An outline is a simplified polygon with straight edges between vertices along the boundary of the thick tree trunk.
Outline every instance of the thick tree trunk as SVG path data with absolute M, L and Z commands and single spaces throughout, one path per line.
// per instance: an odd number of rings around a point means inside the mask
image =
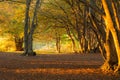
M 29 12 L 31 0 L 26 0 L 26 8 L 25 19 L 24 32 L 24 51 L 23 55 L 26 55 L 28 52 L 28 30 L 30 26 L 28 25 L 30 24 L 29 21 Z
M 103 68 L 101 69 L 105 71 L 114 70 L 117 65 L 118 61 L 117 55 L 116 52 L 115 46 L 113 42 L 113 38 L 111 32 L 109 35 L 108 41 L 107 39 L 105 44 L 104 42 L 104 46 L 106 51 L 106 59 L 104 63 L 101 68 Z
M 100 33 L 104 33 L 101 36 L 104 43 L 105 50 L 106 54 L 106 59 L 104 65 L 102 67 L 103 70 L 108 70 L 106 71 L 113 70 L 116 72 L 120 72 L 120 23 L 119 18 L 120 20 L 120 13 L 119 15 L 120 9 L 118 6 L 120 6 L 120 1 L 118 0 L 101 0 L 104 11 L 104 13 L 102 12 L 101 14 L 97 9 L 97 11 L 101 16 L 102 14 L 102 16 L 104 20 L 105 26 L 101 28 L 101 27 L 97 25 L 98 26 L 94 28 L 100 32 Z M 88 5 L 93 8 L 94 5 L 94 10 L 96 5 L 95 1 L 97 0 L 90 0 L 91 5 L 87 4 L 87 2 L 85 2 L 86 5 Z M 94 14 L 93 11 L 93 10 L 90 12 Z M 96 22 L 94 23 L 98 23 L 98 24 L 100 23 Z M 83 1 L 81 2 L 85 3 Z M 104 32 L 105 30 L 105 34 Z
M 33 52 L 33 39 L 32 35 L 34 34 L 29 34 L 28 41 L 29 45 L 28 43 L 28 54 L 27 52 L 28 56 L 35 56 L 36 54 L 37 53 Z
M 40 0 L 36 0 L 36 3 L 35 8 L 33 14 L 32 22 L 30 26 L 29 13 L 31 0 L 26 0 L 26 9 L 25 20 L 24 33 L 24 54 L 23 55 L 35 56 L 36 54 L 37 53 L 33 52 L 33 44 L 32 46 L 33 42 L 33 34 L 37 24 L 37 10 L 39 7 Z
M 37 53 L 33 52 L 33 36 L 35 29 L 37 25 L 37 19 L 36 21 L 37 15 L 37 10 L 39 6 L 40 0 L 37 0 L 36 3 L 35 9 L 33 15 L 31 27 L 30 32 L 28 34 L 28 44 L 29 42 L 28 47 L 28 55 L 33 56 L 37 55 L 35 54 Z
M 94 17 L 93 19 L 95 23 L 93 24 L 97 24 L 98 25 L 95 28 L 101 33 L 101 32 L 104 33 L 105 30 L 105 33 L 106 34 L 102 34 L 100 35 L 104 38 L 101 39 L 104 41 L 104 45 L 106 54 L 106 57 L 105 62 L 101 68 L 106 71 L 113 70 L 117 71 L 120 70 L 120 56 L 119 52 L 120 54 L 119 36 L 118 37 L 119 32 L 119 28 L 118 19 L 116 17 L 117 14 L 116 13 L 115 8 L 113 4 L 112 0 L 102 0 L 102 4 L 104 9 L 105 15 L 101 14 L 105 22 L 105 26 L 107 27 L 103 28 L 104 30 L 101 30 L 99 24 L 96 23 L 98 22 L 95 22 Z M 93 5 L 93 2 L 95 4 L 93 0 L 91 0 L 91 4 Z M 94 13 L 93 10 L 91 11 L 92 15 Z M 106 35 L 105 39 L 103 36 L 105 35 Z M 117 65 L 117 69 L 116 67 Z
M 112 61 L 114 60 L 114 65 L 112 65 L 113 68 L 116 64 L 117 66 L 117 67 L 115 71 L 119 71 L 120 69 L 120 49 L 119 40 L 119 36 L 117 34 L 118 30 L 117 32 L 118 28 L 117 24 L 116 26 L 114 14 L 113 12 L 112 1 L 104 0 L 102 0 L 103 7 L 106 15 L 104 16 L 103 16 L 105 21 L 107 32 L 106 30 L 107 35 L 106 35 L 109 41 L 109 45 L 110 49 L 110 53 L 107 52 L 107 55 L 111 56 L 108 58 L 110 58 L 109 63 L 111 65 L 110 63 L 113 63 Z M 110 41 L 109 39 L 109 35 L 111 39 L 111 35 L 113 40 L 110 39 Z M 113 45 L 114 47 L 115 48 L 112 47 Z M 116 57 L 117 54 L 117 59 Z

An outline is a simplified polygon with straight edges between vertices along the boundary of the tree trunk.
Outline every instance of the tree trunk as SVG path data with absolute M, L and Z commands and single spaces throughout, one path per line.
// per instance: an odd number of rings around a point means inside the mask
M 16 51 L 23 51 L 23 38 L 21 38 L 17 36 L 16 35 L 15 40 Z
M 70 32 L 70 30 L 68 26 L 66 27 L 66 31 L 72 42 L 73 46 L 73 50 L 76 54 L 77 53 L 75 41 L 72 36 Z
M 120 23 L 119 19 L 120 21 L 120 16 L 119 11 L 120 13 L 120 8 L 117 6 L 120 6 L 120 1 L 118 0 L 101 0 L 104 11 L 105 12 L 101 12 L 97 11 L 100 9 L 94 9 L 96 8 L 96 4 L 95 1 L 97 0 L 90 0 L 91 5 L 89 5 L 89 3 L 82 1 L 80 2 L 82 2 L 90 7 L 96 11 L 103 17 L 105 26 L 100 27 L 100 26 L 97 25 L 95 28 L 98 32 L 99 30 L 99 33 L 103 33 L 104 34 L 100 34 L 102 38 L 102 40 L 104 44 L 106 54 L 106 58 L 105 62 L 102 67 L 103 70 L 108 70 L 106 71 L 113 70 L 116 72 L 120 72 Z M 93 12 L 93 10 L 91 11 L 90 12 L 94 14 L 95 12 Z M 94 22 L 98 24 L 100 23 L 96 22 Z M 96 15 L 92 15 L 94 16 Z M 105 30 L 105 34 L 104 32 Z
M 88 10 L 86 6 L 84 8 L 84 23 L 83 32 L 84 44 L 84 52 L 85 54 L 88 50 L 88 41 L 86 39 L 86 33 L 87 23 L 88 13 L 87 15 L 88 11 Z
M 40 0 L 37 0 L 36 3 L 35 9 L 33 15 L 31 27 L 28 38 L 28 44 L 29 42 L 28 47 L 28 55 L 33 56 L 37 55 L 35 54 L 37 53 L 33 52 L 33 36 L 35 29 L 37 25 L 37 19 L 36 21 L 37 17 L 37 10 L 39 7 Z
M 102 42 L 105 42 L 105 36 L 104 38 L 105 33 L 104 29 L 98 27 L 100 26 L 104 27 L 101 25 L 97 24 L 96 20 L 95 20 L 94 16 L 91 15 L 93 15 L 92 12 L 90 16 L 89 14 L 89 17 L 91 25 L 90 27 L 93 31 L 96 36 L 97 40 L 99 44 L 99 49 L 104 60 L 106 60 L 106 52 L 104 47 L 104 43 Z
M 104 63 L 102 67 L 101 68 L 106 71 L 113 70 L 114 70 L 118 71 L 120 68 L 120 53 L 119 55 L 120 51 L 119 38 L 118 34 L 119 30 L 118 32 L 119 29 L 117 25 L 119 24 L 116 24 L 117 20 L 115 18 L 115 14 L 113 10 L 112 1 L 113 0 L 102 0 L 102 4 L 104 9 L 105 15 L 102 14 L 102 16 L 105 22 L 105 26 L 107 27 L 103 27 L 104 30 L 100 29 L 100 27 L 98 23 L 98 21 L 97 23 L 94 19 L 95 17 L 93 19 L 94 21 L 93 25 L 94 24 L 98 24 L 97 25 L 95 28 L 99 31 L 101 36 L 102 36 L 102 39 L 104 43 L 104 46 L 106 54 L 106 58 Z M 91 0 L 92 6 L 94 2 L 94 4 L 96 3 L 92 0 Z M 93 16 L 93 14 L 94 13 L 93 10 L 91 12 Z M 105 35 L 106 35 L 105 39 L 103 36 Z M 117 69 L 116 67 L 117 65 Z M 95 13 L 94 15 L 95 16 Z M 104 32 L 105 30 L 105 33 Z
M 112 64 L 112 66 L 113 67 L 117 65 L 117 68 L 113 70 L 118 71 L 120 70 L 120 53 L 119 55 L 120 51 L 120 47 L 119 42 L 120 44 L 119 39 L 119 35 L 118 37 L 117 32 L 120 32 L 116 30 L 118 30 L 118 27 L 115 22 L 115 19 L 113 11 L 112 2 L 111 0 L 110 1 L 108 0 L 102 0 L 103 7 L 106 15 L 104 16 L 103 16 L 105 21 L 107 32 L 106 31 L 107 35 L 106 35 L 108 39 L 106 40 L 109 40 L 109 45 L 108 46 L 110 47 L 110 51 L 108 52 L 107 53 L 109 60 L 108 58 L 109 64 L 111 65 L 110 63 L 113 63 L 114 62 L 114 64 Z M 112 36 L 112 40 L 111 38 Z
M 109 35 L 108 41 L 107 39 L 105 44 L 104 42 L 104 46 L 106 51 L 106 59 L 104 63 L 101 68 L 103 68 L 101 69 L 105 71 L 114 70 L 117 65 L 118 60 L 117 57 L 115 46 L 113 42 L 113 38 L 111 32 Z
M 30 26 L 29 13 L 31 0 L 26 0 L 26 9 L 25 20 L 24 33 L 24 54 L 23 55 L 35 56 L 36 54 L 37 53 L 33 52 L 33 44 L 32 46 L 33 42 L 33 34 L 37 24 L 37 10 L 39 7 L 40 0 L 36 0 L 36 3 L 35 8 L 33 14 L 32 22 Z
M 35 56 L 36 54 L 37 53 L 33 52 L 33 40 L 32 35 L 34 34 L 29 34 L 28 41 L 29 45 L 28 43 L 28 53 L 26 53 L 30 56 Z
M 61 47 L 60 42 L 60 34 L 56 32 L 56 48 L 58 53 L 62 52 L 60 51 Z
M 80 31 L 80 27 L 79 29 L 80 26 L 78 25 L 79 23 L 77 21 L 76 26 L 77 38 L 77 39 L 79 46 L 79 53 L 83 53 L 83 44 L 82 46 L 83 42 L 82 35 Z
M 28 30 L 30 26 L 28 25 L 30 24 L 29 21 L 29 13 L 31 0 L 26 0 L 26 8 L 25 19 L 24 32 L 24 51 L 23 55 L 26 55 L 28 52 Z

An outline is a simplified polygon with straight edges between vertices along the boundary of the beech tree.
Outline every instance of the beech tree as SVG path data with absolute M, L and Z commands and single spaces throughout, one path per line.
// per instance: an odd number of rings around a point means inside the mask
M 33 51 L 33 34 L 37 25 L 37 13 L 41 0 L 36 0 L 35 7 L 34 9 L 32 18 L 30 16 L 30 8 L 32 1 L 33 0 L 26 0 L 26 8 L 25 19 L 24 32 L 24 51 L 23 55 L 33 56 L 37 54 Z M 30 20 L 32 19 L 32 21 Z
M 104 46 L 106 50 L 106 60 L 103 66 L 103 69 L 108 70 L 112 69 L 112 70 L 116 71 L 114 72 L 120 71 L 120 19 L 119 21 L 120 17 L 120 11 L 119 9 L 120 5 L 120 1 L 118 0 L 102 0 L 102 4 L 104 9 L 105 15 L 102 15 L 103 18 L 105 22 L 106 28 L 106 43 L 105 41 Z
M 113 71 L 118 72 L 120 71 L 120 1 L 118 0 L 90 0 L 86 1 L 88 0 L 74 0 L 76 1 L 85 4 L 83 5 L 91 8 L 86 12 L 91 13 L 87 15 L 89 16 L 88 17 L 87 21 L 91 27 L 91 28 L 94 32 L 96 36 L 99 43 L 100 50 L 104 57 L 105 61 L 101 68 L 106 71 L 113 70 Z M 72 2 L 72 0 L 71 1 L 67 0 L 64 1 L 67 1 Z M 86 22 L 84 18 L 83 18 L 85 22 Z M 99 4 L 101 5 L 98 5 Z
M 120 72 L 120 7 L 119 9 L 120 5 L 120 1 L 118 0 L 102 0 L 100 1 L 102 9 L 101 7 L 101 9 L 99 8 L 95 8 L 97 7 L 96 2 L 95 0 L 90 0 L 91 2 L 90 4 L 86 2 L 82 1 L 85 4 L 90 7 L 91 7 L 92 11 L 89 13 L 91 13 L 90 16 L 90 20 L 92 24 L 93 29 L 96 33 L 97 37 L 98 35 L 98 39 L 101 49 L 101 54 L 102 52 L 105 56 L 105 61 L 101 68 L 105 71 L 108 71 L 113 70 L 115 72 Z M 99 22 L 102 23 L 102 25 L 100 25 L 98 20 L 95 15 L 96 15 L 95 11 L 97 11 L 97 12 L 101 17 L 102 21 L 103 22 Z

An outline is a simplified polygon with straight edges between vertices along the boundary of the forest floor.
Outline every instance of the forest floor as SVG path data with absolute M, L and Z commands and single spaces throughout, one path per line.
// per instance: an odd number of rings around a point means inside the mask
M 2 53 L 1 51 L 0 56 L 0 80 L 120 80 L 120 76 L 119 75 L 115 75 L 110 73 L 106 73 L 102 72 L 99 68 L 103 63 L 103 60 L 100 54 L 64 54 L 40 54 L 36 56 L 32 57 L 33 56 L 20 56 L 20 54 L 14 53 Z

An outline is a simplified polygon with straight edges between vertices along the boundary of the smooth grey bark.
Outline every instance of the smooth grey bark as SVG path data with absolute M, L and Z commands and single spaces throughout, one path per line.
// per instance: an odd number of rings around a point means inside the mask
M 28 30 L 30 26 L 29 25 L 29 13 L 31 0 L 26 0 L 26 6 L 25 19 L 24 32 L 24 54 L 22 55 L 26 55 L 28 52 Z
M 28 50 L 28 54 L 31 55 L 35 55 L 35 52 L 33 52 L 33 47 L 32 49 L 33 45 L 33 34 L 37 25 L 37 19 L 36 21 L 37 17 L 37 9 L 39 8 L 40 0 L 37 0 L 36 3 L 36 5 L 34 11 L 32 20 L 31 27 L 29 34 L 28 41 L 29 39 L 28 43 L 29 41 Z
M 33 42 L 33 34 L 35 29 L 37 25 L 37 9 L 39 8 L 40 0 L 36 0 L 35 8 L 33 13 L 32 22 L 30 25 L 30 18 L 29 13 L 31 0 L 26 0 L 26 7 L 25 20 L 24 33 L 24 54 L 22 55 L 28 55 L 33 56 L 37 54 L 34 52 L 33 51 L 33 44 L 32 46 Z

